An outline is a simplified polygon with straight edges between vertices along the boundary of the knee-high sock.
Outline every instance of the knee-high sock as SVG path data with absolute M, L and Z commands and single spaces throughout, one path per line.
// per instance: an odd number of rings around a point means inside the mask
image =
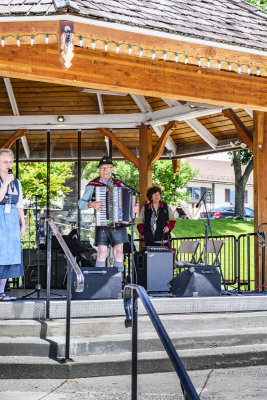
M 101 267 L 102 268 L 106 266 L 106 262 L 104 261 L 98 261 L 97 259 L 95 267 L 96 266 L 97 267 Z
M 115 260 L 113 265 L 114 267 L 123 268 L 123 262 L 116 261 Z
M 7 280 L 8 279 L 1 279 L 0 282 L 0 293 L 4 293 L 5 287 Z

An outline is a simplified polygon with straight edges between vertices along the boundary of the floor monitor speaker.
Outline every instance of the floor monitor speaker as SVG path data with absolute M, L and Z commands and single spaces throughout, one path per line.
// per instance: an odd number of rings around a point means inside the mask
M 75 289 L 77 285 L 76 276 L 75 272 L 73 270 L 72 277 L 72 299 L 115 299 L 122 298 L 122 276 L 121 269 L 114 267 L 85 267 L 81 269 L 84 276 L 84 292 L 76 292 Z
M 173 253 L 166 251 L 142 251 L 135 253 L 135 261 L 137 277 L 137 284 L 143 286 L 147 291 L 156 292 L 169 292 L 168 281 L 173 278 Z
M 201 296 L 205 297 L 208 296 L 220 296 L 221 288 L 221 277 L 218 271 L 215 267 L 209 266 L 195 266 L 187 269 L 180 273 L 174 278 L 170 281 L 168 285 L 173 295 L 180 297 L 195 297 Z

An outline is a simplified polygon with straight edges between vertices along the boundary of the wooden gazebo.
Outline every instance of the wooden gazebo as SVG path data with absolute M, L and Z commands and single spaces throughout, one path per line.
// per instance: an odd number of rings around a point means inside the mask
M 77 131 L 82 135 L 81 160 L 96 160 L 106 152 L 107 138 L 113 142 L 113 158 L 131 160 L 140 172 L 140 187 L 142 194 L 151 183 L 153 163 L 161 157 L 172 158 L 174 167 L 180 158 L 247 147 L 254 151 L 255 227 L 267 220 L 267 144 L 265 138 L 267 131 L 267 25 L 266 14 L 240 0 L 196 1 L 189 3 L 183 0 L 149 1 L 105 0 L 34 0 L 30 2 L 2 0 L 0 8 L 0 74 L 2 78 L 0 100 L 0 147 L 11 147 L 20 138 L 20 160 L 43 160 L 46 156 L 46 131 L 50 132 L 51 160 L 72 160 L 77 146 Z M 261 265 L 256 263 L 256 284 L 261 283 Z

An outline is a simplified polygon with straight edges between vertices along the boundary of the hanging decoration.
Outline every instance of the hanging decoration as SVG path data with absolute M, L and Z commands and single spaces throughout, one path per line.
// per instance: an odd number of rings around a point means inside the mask
M 124 54 L 141 58 L 148 58 L 159 61 L 161 60 L 167 63 L 172 62 L 193 65 L 206 69 L 212 69 L 220 71 L 226 70 L 226 71 L 255 76 L 267 76 L 267 67 L 260 67 L 257 65 L 241 64 L 238 62 L 213 58 L 196 56 L 175 51 L 159 49 L 155 49 L 144 48 L 138 45 L 125 43 L 120 43 L 113 41 L 88 37 L 74 34 L 73 23 L 65 21 L 61 21 L 61 36 L 59 40 L 57 33 L 40 33 L 16 36 L 14 35 L 0 35 L 1 41 L 0 48 L 5 46 L 8 39 L 8 45 L 12 40 L 19 48 L 25 44 L 29 44 L 34 47 L 37 37 L 44 37 L 44 43 L 48 45 L 49 40 L 52 36 L 56 37 L 56 41 L 60 46 L 60 57 L 64 69 L 70 68 L 72 64 L 71 61 L 74 56 L 74 49 L 76 46 L 84 49 L 101 50 L 108 52 Z M 40 38 L 37 43 L 40 44 Z
M 74 55 L 74 39 L 73 28 L 73 24 L 74 23 L 70 22 L 61 21 L 61 36 L 60 51 L 61 49 L 60 58 L 64 69 L 68 69 L 72 66 L 71 60 L 73 59 Z

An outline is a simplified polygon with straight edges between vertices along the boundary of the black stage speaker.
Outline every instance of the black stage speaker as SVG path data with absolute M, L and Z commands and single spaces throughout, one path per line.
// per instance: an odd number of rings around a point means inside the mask
M 173 279 L 169 283 L 169 287 L 173 295 L 178 297 L 207 296 L 219 296 L 221 291 L 221 277 L 216 267 L 208 266 L 195 266 L 187 269 L 180 273 Z
M 38 283 L 38 272 L 37 265 L 29 265 L 25 267 L 24 268 L 25 289 L 34 289 Z M 46 288 L 46 278 L 47 270 L 46 265 L 40 265 L 40 283 L 43 289 Z
M 85 267 L 81 269 L 84 275 L 84 292 L 76 292 L 75 290 L 77 283 L 76 279 L 76 275 L 74 271 L 72 273 L 72 299 L 115 299 L 122 298 L 122 272 L 120 268 L 114 267 Z
M 51 257 L 52 255 L 51 278 L 51 289 L 66 289 L 66 278 L 67 262 L 64 254 L 57 250 L 52 250 Z M 23 260 L 25 276 L 25 289 L 34 289 L 38 282 L 38 273 L 37 269 L 38 257 L 36 249 L 23 249 Z M 40 283 L 42 288 L 46 288 L 47 278 L 47 269 L 46 254 L 46 250 L 40 250 L 39 256 L 40 258 Z
M 147 291 L 156 292 L 169 292 L 168 281 L 173 278 L 173 253 L 168 251 L 142 251 L 135 253 L 135 261 L 137 277 L 137 284 L 143 286 Z

